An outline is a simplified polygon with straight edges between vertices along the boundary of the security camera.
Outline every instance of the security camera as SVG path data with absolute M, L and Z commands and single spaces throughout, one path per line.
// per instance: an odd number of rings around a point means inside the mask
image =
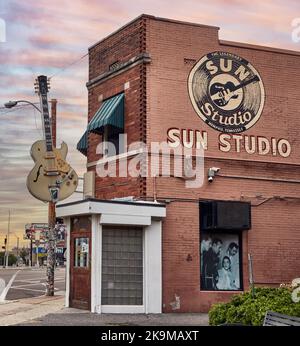
M 218 172 L 221 169 L 217 167 L 210 167 L 208 170 L 208 182 L 210 182 L 210 184 L 213 180 L 215 176 Z

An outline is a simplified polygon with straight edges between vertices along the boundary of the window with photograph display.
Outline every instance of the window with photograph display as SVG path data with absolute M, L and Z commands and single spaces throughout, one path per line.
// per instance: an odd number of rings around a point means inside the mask
M 200 251 L 201 259 L 200 264 L 201 290 L 208 290 L 212 291 L 216 290 L 231 290 L 242 290 L 241 264 L 241 234 L 236 233 L 220 232 L 201 232 L 200 247 Z
M 88 267 L 89 248 L 89 244 L 88 240 L 90 239 L 81 237 L 80 238 L 76 238 L 74 239 L 75 243 L 75 248 L 74 246 L 75 251 L 74 262 L 74 267 Z

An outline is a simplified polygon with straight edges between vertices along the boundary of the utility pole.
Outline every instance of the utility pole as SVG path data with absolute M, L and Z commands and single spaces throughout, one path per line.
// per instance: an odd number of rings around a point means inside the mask
M 4 242 L 4 246 L 2 246 L 2 249 L 5 249 L 3 260 L 3 261 L 2 265 L 4 269 L 5 267 L 6 256 L 7 246 L 7 237 L 5 237 Z
M 17 267 L 19 264 L 19 237 L 17 237 Z
M 40 237 L 40 232 L 36 230 L 35 233 L 35 239 L 36 255 L 36 265 L 39 269 L 40 264 L 39 266 L 39 253 Z
M 251 290 L 252 298 L 255 298 L 254 281 L 253 278 L 253 269 L 252 256 L 249 252 L 248 254 L 249 270 L 249 281 Z
M 55 203 L 49 201 L 48 210 L 48 225 L 49 229 L 48 234 L 48 239 L 47 262 L 47 274 L 46 295 L 49 296 L 54 296 L 54 281 L 55 259 L 55 226 L 56 222 Z M 51 118 L 52 134 L 53 146 L 56 147 L 56 120 L 57 100 L 52 98 L 51 103 Z
M 10 211 L 9 209 L 8 220 L 8 225 L 7 236 L 6 251 L 6 268 L 8 267 L 9 251 L 9 240 L 10 224 Z
M 32 253 L 33 248 L 32 243 L 33 243 L 32 240 L 32 234 L 30 237 L 30 267 L 32 267 L 32 256 L 33 258 Z

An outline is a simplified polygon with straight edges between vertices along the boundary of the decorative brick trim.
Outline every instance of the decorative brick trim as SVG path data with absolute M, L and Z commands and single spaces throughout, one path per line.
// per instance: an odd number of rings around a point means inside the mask
M 141 99 L 140 106 L 140 138 L 143 143 L 146 143 L 147 137 L 147 91 L 146 64 L 142 64 L 140 67 L 140 95 Z M 141 52 L 145 52 L 147 48 L 147 23 L 149 19 L 145 18 L 141 21 L 140 42 L 140 48 Z M 145 177 L 140 177 L 140 196 L 145 198 L 146 194 L 146 184 L 147 182 Z
M 88 89 L 106 81 L 109 79 L 113 78 L 122 73 L 132 68 L 137 65 L 151 62 L 151 58 L 149 54 L 145 52 L 144 52 L 133 58 L 122 64 L 115 69 L 104 73 L 86 83 L 86 85 Z

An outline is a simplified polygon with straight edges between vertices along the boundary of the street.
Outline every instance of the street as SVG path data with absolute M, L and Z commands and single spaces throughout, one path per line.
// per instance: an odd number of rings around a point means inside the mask
M 41 296 L 45 294 L 46 288 L 46 268 L 20 268 L 6 269 L 0 268 L 0 281 L 4 280 L 6 288 L 14 274 L 18 273 L 17 274 L 8 291 L 5 300 L 13 300 L 27 298 L 31 298 Z M 65 268 L 56 268 L 55 273 L 55 292 L 65 291 Z M 0 290 L 0 297 L 2 292 Z

